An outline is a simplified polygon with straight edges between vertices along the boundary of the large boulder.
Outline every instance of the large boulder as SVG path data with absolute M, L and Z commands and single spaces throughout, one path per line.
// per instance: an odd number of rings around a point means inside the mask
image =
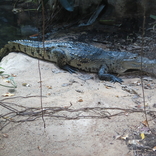
M 145 15 L 154 13 L 155 15 L 156 11 L 156 0 L 108 0 L 108 5 L 110 5 L 114 7 L 114 15 L 116 16 L 123 17 L 132 16 L 130 17 L 134 16 L 137 16 L 144 15 L 145 12 Z

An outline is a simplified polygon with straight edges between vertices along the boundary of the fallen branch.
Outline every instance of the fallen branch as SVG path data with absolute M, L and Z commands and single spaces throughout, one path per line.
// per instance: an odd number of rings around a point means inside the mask
M 0 116 L 2 125 L 1 123 L 0 131 L 1 130 L 10 123 L 12 122 L 13 123 L 28 122 L 33 121 L 44 116 L 44 117 L 57 118 L 67 120 L 89 119 L 102 119 L 106 118 L 111 119 L 111 118 L 116 116 L 134 113 L 144 113 L 144 110 L 140 109 L 127 109 L 115 107 L 110 107 L 112 108 L 106 107 L 86 107 L 77 109 L 73 109 L 71 108 L 72 104 L 71 102 L 70 105 L 65 107 L 42 107 L 44 108 L 38 107 L 26 107 L 13 103 L 6 102 L 3 98 L 0 102 L 0 106 L 8 110 L 8 113 L 1 115 Z M 147 114 L 150 115 L 155 113 L 155 111 L 148 111 Z M 118 111 L 120 112 L 115 112 L 111 113 L 108 111 L 113 110 Z M 154 118 L 155 118 L 155 116 L 151 116 Z M 33 97 L 37 97 L 35 96 L 30 96 Z M 24 97 L 27 98 L 31 98 L 29 97 Z

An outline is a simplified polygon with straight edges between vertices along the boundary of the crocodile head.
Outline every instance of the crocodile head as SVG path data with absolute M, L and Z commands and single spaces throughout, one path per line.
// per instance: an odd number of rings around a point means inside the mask
M 126 69 L 125 70 L 125 71 L 130 69 L 134 70 L 132 69 L 136 70 L 140 70 L 150 73 L 154 75 L 156 75 L 156 60 L 151 60 L 147 58 L 139 56 L 137 55 L 139 54 L 132 54 L 132 52 L 129 56 L 124 58 L 122 62 L 122 68 Z
M 122 65 L 126 70 L 131 69 L 136 69 L 140 68 L 141 64 L 141 59 L 137 57 L 139 56 L 136 54 L 133 54 L 129 55 L 130 56 L 124 58 L 122 62 Z

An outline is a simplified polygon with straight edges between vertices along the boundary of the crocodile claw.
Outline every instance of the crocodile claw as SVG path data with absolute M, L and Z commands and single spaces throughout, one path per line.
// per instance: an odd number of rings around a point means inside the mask
M 118 83 L 122 84 L 123 80 L 122 79 L 117 77 L 113 75 L 112 76 L 110 82 L 114 83 L 118 82 Z
M 99 74 L 99 79 L 112 82 L 112 83 L 116 83 L 117 82 L 121 84 L 123 81 L 122 79 L 110 74 Z
M 70 74 L 78 72 L 77 71 L 77 69 L 68 65 L 66 65 L 61 68 L 69 72 Z

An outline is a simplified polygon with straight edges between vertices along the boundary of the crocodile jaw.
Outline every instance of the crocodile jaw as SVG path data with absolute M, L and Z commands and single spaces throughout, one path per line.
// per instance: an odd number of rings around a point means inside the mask
M 129 69 L 133 69 L 131 70 L 135 69 L 144 71 L 154 75 L 156 75 L 156 60 L 151 60 L 147 58 L 138 56 L 136 57 L 131 58 L 127 59 L 124 59 L 122 65 L 123 68 L 127 70 Z

